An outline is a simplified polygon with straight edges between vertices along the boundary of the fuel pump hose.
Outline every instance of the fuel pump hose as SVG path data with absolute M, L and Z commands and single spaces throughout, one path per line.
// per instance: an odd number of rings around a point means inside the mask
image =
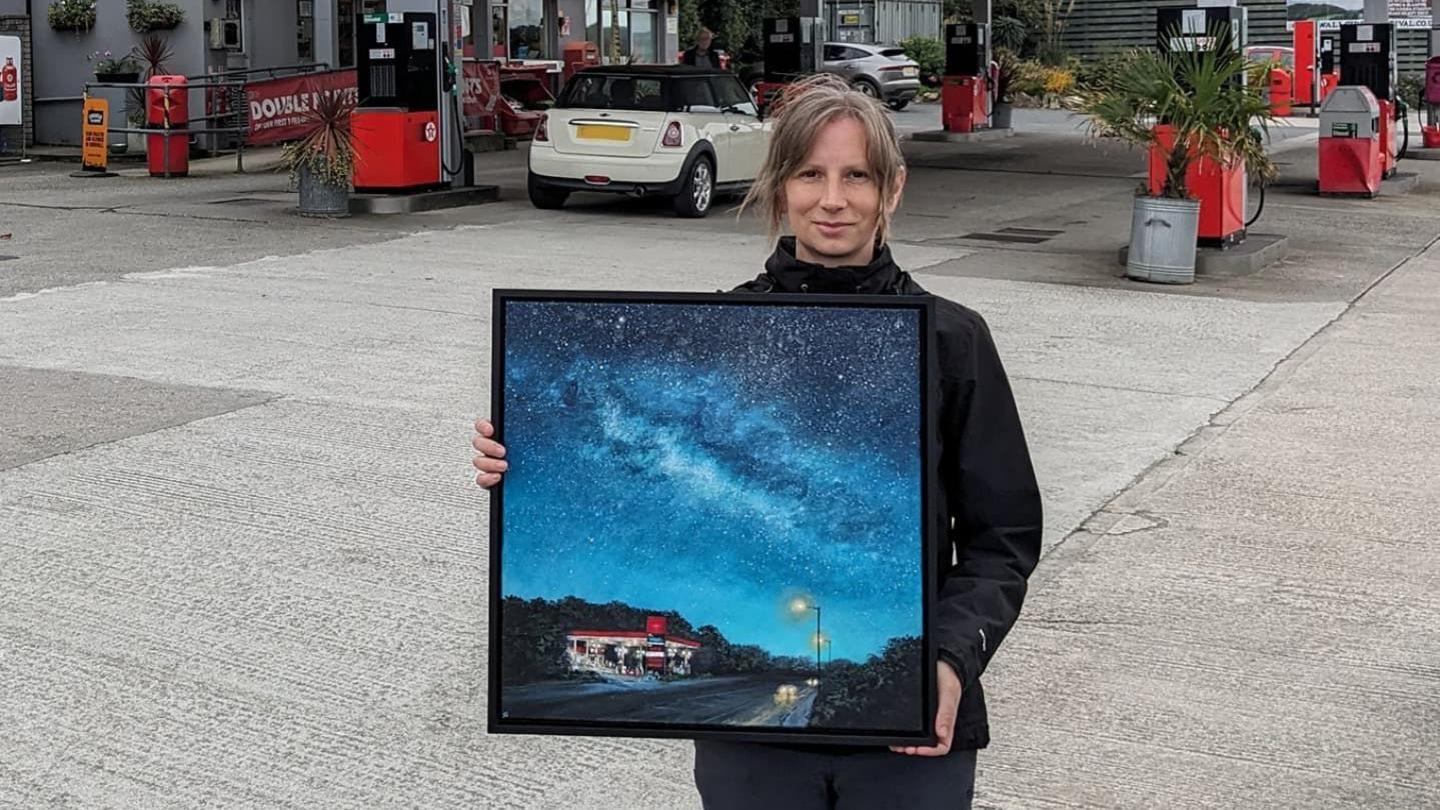
M 1244 223 L 1247 230 L 1261 217 L 1264 209 L 1266 196 L 1266 186 L 1263 180 L 1258 184 L 1259 194 L 1259 200 L 1257 209 L 1253 215 Z M 1259 141 L 1263 142 L 1268 136 L 1265 130 L 1252 126 L 1250 133 L 1252 137 Z
M 454 120 L 456 137 L 459 147 L 457 154 L 461 165 L 452 168 L 445 159 L 445 149 L 441 147 L 441 157 L 442 165 L 446 173 L 452 177 L 458 177 L 464 169 L 464 144 L 463 117 L 460 111 L 460 95 L 453 93 L 449 93 L 452 100 L 450 107 Z
M 1410 141 L 1410 126 L 1408 112 L 1408 107 L 1402 99 L 1398 104 L 1397 107 L 1402 124 L 1404 135 L 1402 145 L 1396 157 L 1396 161 L 1404 159 L 1408 153 L 1408 149 Z
M 1253 215 L 1246 221 L 1245 226 L 1247 230 L 1261 217 L 1264 209 L 1266 197 L 1266 185 L 1262 182 L 1258 184 L 1259 194 L 1259 200 L 1257 209 Z

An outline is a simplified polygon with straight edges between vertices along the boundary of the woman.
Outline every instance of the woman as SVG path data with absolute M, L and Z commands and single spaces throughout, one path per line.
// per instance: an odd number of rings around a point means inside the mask
M 786 746 L 697 741 L 695 779 L 706 810 L 803 810 L 954 809 L 971 807 L 977 750 L 989 744 L 989 732 L 980 676 L 1017 617 L 1041 547 L 1041 504 L 1028 450 L 1009 384 L 988 329 L 979 315 L 953 302 L 938 298 L 942 510 L 948 532 L 938 562 L 942 575 L 932 629 L 939 648 L 937 745 L 886 749 L 824 746 Z M 768 157 L 743 207 L 759 208 L 775 233 L 783 220 L 794 235 L 780 239 L 762 274 L 737 289 L 750 292 L 929 295 L 893 262 L 887 243 L 891 218 L 901 199 L 906 172 L 892 123 L 878 105 L 834 76 L 821 75 L 791 88 L 776 115 Z M 487 488 L 498 484 L 508 465 L 489 421 L 476 422 L 477 484 Z

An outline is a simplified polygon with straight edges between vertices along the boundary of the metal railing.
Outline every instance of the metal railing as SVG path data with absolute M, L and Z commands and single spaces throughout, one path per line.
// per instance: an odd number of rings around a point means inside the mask
M 170 119 L 170 105 L 164 107 L 162 121 L 156 126 L 129 126 L 131 105 L 138 103 L 139 109 L 148 115 L 147 92 L 152 86 L 144 83 L 101 82 L 95 81 L 85 83 L 85 97 L 92 95 L 92 89 L 125 90 L 127 105 L 124 127 L 107 126 L 107 134 L 161 135 L 164 154 L 169 157 L 172 139 L 183 137 L 188 151 L 191 135 L 234 135 L 238 173 L 244 173 L 244 150 L 250 126 L 246 87 L 249 82 L 310 74 L 329 70 L 328 64 L 321 62 L 248 69 L 225 70 L 210 74 L 186 77 L 186 84 L 169 86 L 175 92 L 201 92 L 210 109 L 202 116 L 188 117 L 184 122 Z M 165 177 L 170 176 L 168 158 Z

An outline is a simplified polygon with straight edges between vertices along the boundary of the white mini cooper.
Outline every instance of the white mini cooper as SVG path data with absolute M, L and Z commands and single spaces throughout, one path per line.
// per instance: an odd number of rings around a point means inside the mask
M 743 192 L 754 180 L 769 148 L 770 124 L 762 122 L 753 99 L 733 73 L 671 65 L 636 66 L 601 66 L 580 71 L 572 78 L 536 132 L 529 155 L 528 188 L 531 201 L 538 209 L 560 208 L 572 192 L 599 192 L 671 198 L 679 216 L 704 217 L 719 194 Z

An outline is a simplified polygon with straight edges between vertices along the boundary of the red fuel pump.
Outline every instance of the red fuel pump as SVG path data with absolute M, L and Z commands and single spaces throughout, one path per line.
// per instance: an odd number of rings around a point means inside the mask
M 1433 56 L 1428 59 L 1426 64 L 1425 83 L 1422 101 L 1425 105 L 1426 119 L 1422 129 L 1423 145 L 1427 148 L 1440 148 L 1440 119 L 1440 114 L 1436 114 L 1440 109 L 1440 56 Z
M 1316 20 L 1295 20 L 1293 31 L 1293 50 L 1295 62 L 1293 81 L 1293 101 L 1295 105 L 1309 107 L 1312 113 L 1316 112 L 1321 101 L 1320 46 Z
M 1382 176 L 1391 177 L 1396 173 L 1398 160 L 1401 154 L 1396 126 L 1401 123 L 1401 105 L 1397 96 L 1398 77 L 1396 68 L 1395 29 L 1393 23 L 1366 23 L 1342 27 L 1339 38 L 1340 50 L 1340 87 L 1363 86 L 1369 88 L 1379 104 L 1380 113 L 1379 130 Z
M 1325 100 L 1320 115 L 1319 168 L 1319 190 L 1322 195 L 1334 195 L 1374 197 L 1380 190 L 1384 162 L 1381 134 L 1382 109 L 1371 90 L 1364 86 L 1340 86 Z
M 439 63 L 436 54 L 440 35 L 434 14 L 422 13 L 357 15 L 357 77 L 359 101 L 351 121 L 357 157 L 353 183 L 357 191 L 386 192 L 413 190 L 437 186 L 440 182 Z
M 1319 54 L 1319 68 L 1320 90 L 1319 102 L 1322 103 L 1339 84 L 1338 36 L 1333 33 L 1328 34 L 1322 33 L 1320 37 Z
M 762 51 L 764 66 L 763 76 L 755 86 L 757 104 L 768 113 L 780 99 L 784 89 L 790 83 L 818 72 L 823 65 L 823 27 L 819 18 L 804 16 L 765 18 L 762 24 Z
M 188 175 L 189 142 L 188 123 L 188 100 L 187 77 L 177 75 L 158 75 L 148 79 L 146 91 L 146 115 L 147 127 L 168 130 L 170 135 L 155 133 L 147 135 L 147 163 L 150 176 L 172 177 Z
M 1208 158 L 1191 161 L 1186 177 L 1186 184 L 1192 196 L 1201 202 L 1198 235 L 1199 244 L 1218 247 L 1233 246 L 1244 241 L 1246 234 L 1245 218 L 1247 175 L 1242 165 L 1226 167 Z M 1158 196 L 1164 188 L 1167 160 L 1171 150 L 1175 148 L 1175 128 L 1163 123 L 1155 128 L 1157 144 L 1150 150 L 1148 168 L 1148 186 L 1150 194 Z
M 1206 157 L 1191 162 L 1186 180 L 1191 195 L 1201 203 L 1197 243 L 1207 246 L 1228 247 L 1245 241 L 1247 224 L 1245 218 L 1248 179 L 1243 163 L 1225 167 Z M 1245 44 L 1248 17 L 1243 7 L 1203 7 L 1190 9 L 1174 8 L 1157 10 L 1157 45 L 1162 52 L 1215 48 L 1232 48 L 1242 53 Z M 1172 148 L 1190 148 L 1176 145 L 1174 127 L 1162 122 L 1155 128 L 1157 143 L 1148 156 L 1148 185 L 1151 193 L 1158 195 L 1163 188 L 1166 169 L 1166 159 Z M 1212 40 L 1210 33 L 1221 31 L 1222 37 Z
M 463 142 L 463 122 L 458 91 L 458 63 L 451 55 L 461 53 L 458 27 L 449 25 L 452 9 L 449 0 L 413 0 L 409 3 L 434 10 L 360 14 L 355 17 L 358 103 L 352 117 L 352 131 L 357 154 L 353 184 L 358 192 L 408 193 L 448 186 L 457 179 L 468 184 L 470 169 Z M 391 9 L 402 4 L 391 0 Z
M 975 23 L 961 23 L 946 25 L 946 61 L 941 90 L 942 114 L 942 128 L 948 132 L 969 133 L 987 126 L 989 118 L 990 68 L 989 26 Z

